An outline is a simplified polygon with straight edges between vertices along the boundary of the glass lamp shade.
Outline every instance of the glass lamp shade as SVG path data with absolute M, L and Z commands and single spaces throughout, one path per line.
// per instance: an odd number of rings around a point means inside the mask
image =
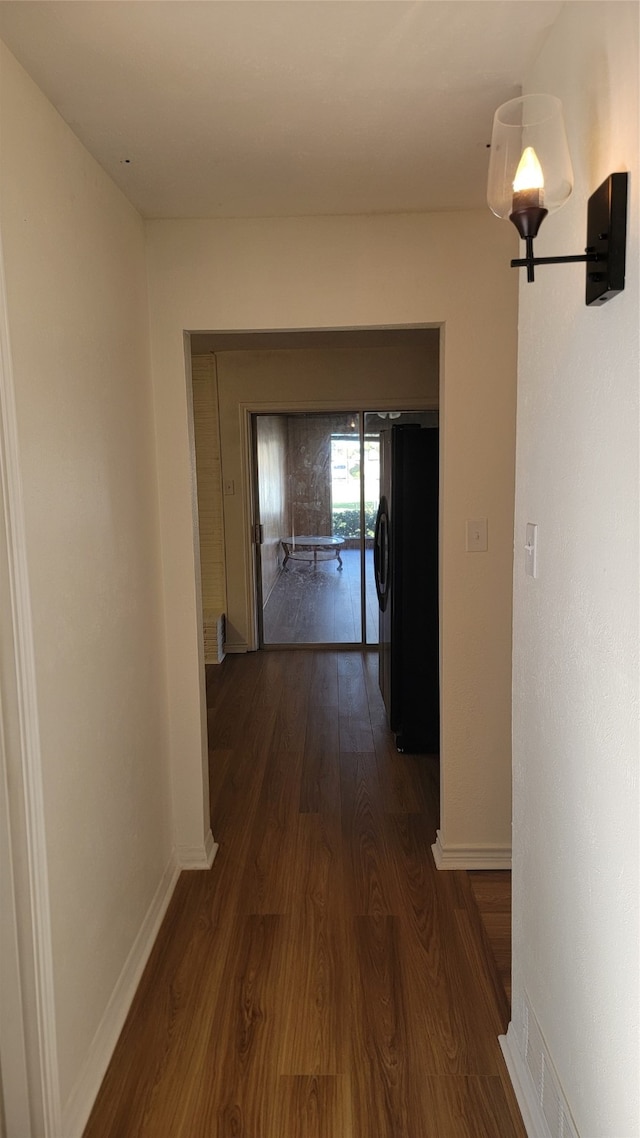
M 532 207 L 551 213 L 560 208 L 568 199 L 573 189 L 573 173 L 564 124 L 561 101 L 554 96 L 533 94 L 519 97 L 506 102 L 496 110 L 494 117 L 489 168 L 487 198 L 491 211 L 500 218 L 508 218 L 517 211 Z

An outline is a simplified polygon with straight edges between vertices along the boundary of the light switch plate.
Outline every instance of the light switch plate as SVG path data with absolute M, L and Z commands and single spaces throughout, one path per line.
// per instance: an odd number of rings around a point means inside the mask
M 526 528 L 525 559 L 525 573 L 533 578 L 537 578 L 537 532 L 538 528 L 537 524 L 531 523 L 527 523 Z
M 488 547 L 488 529 L 487 518 L 479 518 L 466 521 L 466 552 L 486 552 Z

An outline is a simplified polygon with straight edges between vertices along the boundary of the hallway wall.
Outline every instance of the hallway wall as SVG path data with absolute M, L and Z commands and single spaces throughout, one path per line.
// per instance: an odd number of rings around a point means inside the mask
M 126 997 L 123 977 L 131 984 L 146 918 L 163 885 L 170 884 L 174 861 L 168 758 L 161 573 L 149 352 L 144 233 L 140 218 L 8 52 L 0 44 L 0 211 L 13 368 L 3 369 L 3 415 L 12 378 L 17 410 L 17 437 L 22 503 L 28 581 L 21 579 L 31 616 L 36 708 L 26 726 L 32 807 L 41 790 L 45 845 L 41 864 L 32 865 L 29 895 L 25 852 L 19 859 L 22 966 L 30 968 L 28 906 L 37 906 L 42 918 L 42 1052 L 49 1064 L 52 1132 L 73 1138 L 102 1075 Z M 10 739 L 8 760 L 15 838 L 28 817 L 36 850 L 42 840 L 39 815 L 20 802 L 17 789 L 25 773 L 19 740 Z M 30 637 L 29 621 L 24 611 L 17 637 Z M 47 900 L 51 911 L 51 942 L 49 946 Z
M 440 406 L 443 445 L 442 626 L 443 774 L 442 851 L 453 859 L 509 858 L 511 840 L 510 759 L 510 671 L 517 280 L 508 263 L 516 248 L 516 235 L 484 211 L 456 214 L 207 221 L 150 221 L 146 224 L 151 308 L 152 361 L 155 390 L 165 587 L 173 602 L 167 612 L 168 658 L 170 673 L 172 752 L 181 772 L 176 813 L 194 819 L 205 743 L 200 725 L 203 696 L 198 659 L 199 640 L 190 437 L 183 330 L 250 330 L 430 325 L 443 326 L 443 364 Z M 465 518 L 489 518 L 489 552 L 465 553 Z
M 581 1138 L 636 1138 L 640 1133 L 639 979 L 640 975 L 639 850 L 638 628 L 639 534 L 639 296 L 638 4 L 575 2 L 565 6 L 527 83 L 530 90 L 551 92 L 563 100 L 575 176 L 574 194 L 565 208 L 545 222 L 537 242 L 539 255 L 578 252 L 584 247 L 587 198 L 612 171 L 630 171 L 626 291 L 600 308 L 584 305 L 585 272 L 582 265 L 542 268 L 534 286 L 521 282 L 518 404 L 514 603 L 514 993 L 512 1041 L 524 1077 L 528 1019 L 533 1071 L 539 1064 L 541 1039 L 551 1064 L 546 1081 L 547 1108 L 553 1112 L 553 1070 Z M 537 579 L 524 576 L 526 523 L 538 523 L 539 566 Z

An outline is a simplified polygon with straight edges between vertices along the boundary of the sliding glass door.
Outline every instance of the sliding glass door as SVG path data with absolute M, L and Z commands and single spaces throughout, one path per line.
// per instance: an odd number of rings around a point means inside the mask
M 256 415 L 254 421 L 258 513 L 257 552 L 260 587 L 261 642 L 263 646 L 313 644 L 361 645 L 363 641 L 361 563 L 360 414 L 343 412 L 328 414 L 298 414 Z
M 422 421 L 430 412 L 355 412 L 258 414 L 253 417 L 255 484 L 255 540 L 258 593 L 257 602 L 261 647 L 312 645 L 354 647 L 378 644 L 378 609 L 373 573 L 373 536 L 379 497 L 380 459 L 380 431 L 393 422 Z

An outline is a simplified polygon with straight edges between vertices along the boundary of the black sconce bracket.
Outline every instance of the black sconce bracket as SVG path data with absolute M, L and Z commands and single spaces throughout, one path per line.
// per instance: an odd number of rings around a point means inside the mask
M 610 175 L 590 197 L 588 203 L 587 228 L 587 244 L 584 254 L 564 256 L 534 258 L 533 253 L 533 236 L 522 232 L 522 219 L 511 218 L 526 242 L 527 257 L 511 261 L 511 267 L 527 267 L 527 281 L 534 281 L 534 267 L 538 265 L 582 262 L 587 264 L 585 305 L 602 305 L 624 289 L 625 279 L 628 173 L 615 173 Z

